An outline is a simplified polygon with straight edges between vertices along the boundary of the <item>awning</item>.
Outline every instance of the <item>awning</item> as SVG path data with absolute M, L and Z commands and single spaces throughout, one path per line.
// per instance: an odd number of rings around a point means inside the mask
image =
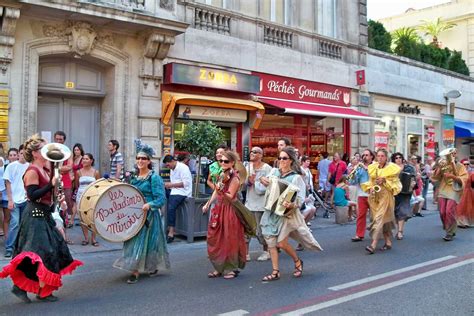
M 257 129 L 263 117 L 265 110 L 264 106 L 260 103 L 249 100 L 229 98 L 215 97 L 203 95 L 187 94 L 164 91 L 162 93 L 162 123 L 168 125 L 175 109 L 176 104 L 213 107 L 251 111 L 250 115 L 249 124 L 252 128 Z
M 258 97 L 259 101 L 265 104 L 284 110 L 283 114 L 284 113 L 307 115 L 313 116 L 336 117 L 342 118 L 364 120 L 375 121 L 379 121 L 379 118 L 372 117 L 348 107 L 342 107 L 336 106 L 315 104 L 303 102 L 297 102 L 289 100 L 282 100 L 270 99 L 263 97 Z
M 470 138 L 468 137 L 474 138 L 474 122 L 467 122 L 463 121 L 455 120 L 455 137 L 458 138 Z

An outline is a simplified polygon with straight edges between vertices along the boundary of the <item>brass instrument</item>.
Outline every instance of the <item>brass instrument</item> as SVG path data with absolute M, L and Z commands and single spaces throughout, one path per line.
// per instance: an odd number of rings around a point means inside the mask
M 42 147 L 41 151 L 41 155 L 47 160 L 54 163 L 54 176 L 58 177 L 59 181 L 58 187 L 58 195 L 62 193 L 63 189 L 62 182 L 60 176 L 59 167 L 59 163 L 69 159 L 72 153 L 70 149 L 66 146 L 62 144 L 58 143 L 50 143 Z M 53 195 L 56 201 L 57 196 Z
M 359 168 L 363 168 L 363 163 L 361 162 L 359 162 L 355 167 L 349 174 L 347 177 L 347 179 L 349 182 L 353 181 L 353 177 L 354 178 L 356 174 L 359 169 Z
M 447 173 L 451 173 L 457 176 L 457 170 L 455 166 L 453 168 L 453 155 L 457 150 L 454 148 L 448 148 L 440 152 L 440 157 L 435 164 L 434 169 L 440 169 L 441 174 Z M 446 183 L 451 186 L 452 186 L 453 190 L 457 192 L 462 191 L 463 185 L 452 179 L 445 179 Z

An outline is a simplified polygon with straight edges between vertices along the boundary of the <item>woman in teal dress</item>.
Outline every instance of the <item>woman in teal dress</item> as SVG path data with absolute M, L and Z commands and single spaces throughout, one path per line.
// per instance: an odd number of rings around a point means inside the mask
M 136 164 L 138 171 L 135 175 L 131 177 L 130 184 L 134 186 L 141 191 L 145 198 L 146 202 L 143 206 L 143 211 L 146 212 L 146 222 L 138 234 L 124 243 L 123 256 L 114 262 L 114 267 L 132 272 L 132 274 L 127 281 L 130 285 L 137 282 L 140 273 L 147 273 L 151 276 L 156 276 L 159 270 L 164 270 L 169 269 L 170 265 L 163 222 L 160 209 L 166 202 L 164 186 L 162 178 L 152 170 L 152 165 L 151 158 L 153 154 L 153 149 L 147 145 L 143 145 L 138 141 L 139 152 L 136 157 Z

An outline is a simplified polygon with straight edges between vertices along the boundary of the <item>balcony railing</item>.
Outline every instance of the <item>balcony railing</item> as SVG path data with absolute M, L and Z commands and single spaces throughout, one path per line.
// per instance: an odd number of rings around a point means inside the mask
M 194 27 L 198 29 L 215 32 L 226 35 L 230 35 L 230 24 L 231 16 L 215 11 L 199 8 L 196 7 L 195 10 L 194 23 Z
M 293 33 L 289 31 L 279 28 L 273 26 L 265 25 L 264 26 L 264 43 L 291 48 L 293 47 Z
M 320 39 L 319 42 L 319 50 L 318 52 L 320 56 L 325 57 L 342 60 L 342 45 L 332 42 Z

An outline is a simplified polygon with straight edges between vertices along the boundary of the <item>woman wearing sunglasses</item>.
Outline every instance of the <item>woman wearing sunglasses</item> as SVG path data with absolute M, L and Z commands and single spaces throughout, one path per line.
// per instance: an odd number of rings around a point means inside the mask
M 124 242 L 123 252 L 123 256 L 114 262 L 114 267 L 128 271 L 132 273 L 126 283 L 133 284 L 137 282 L 140 273 L 147 273 L 151 277 L 157 276 L 158 270 L 168 270 L 170 266 L 165 234 L 160 209 L 166 202 L 165 192 L 163 180 L 158 174 L 153 171 L 152 166 L 151 158 L 154 154 L 154 150 L 148 145 L 141 143 L 141 141 L 136 141 L 137 152 L 136 159 L 136 166 L 137 170 L 135 174 L 131 176 L 130 184 L 136 187 L 144 195 L 146 202 L 142 208 L 146 216 L 146 221 L 139 233 L 132 238 Z
M 219 161 L 222 171 L 215 186 L 214 192 L 211 198 L 203 207 L 203 213 L 207 212 L 212 202 L 216 200 L 215 205 L 212 210 L 208 228 L 207 238 L 208 256 L 215 270 L 207 275 L 210 278 L 215 278 L 223 275 L 225 279 L 232 279 L 238 276 L 239 270 L 245 268 L 247 248 L 244 233 L 244 227 L 237 216 L 231 201 L 235 199 L 240 187 L 240 179 L 238 174 L 234 168 L 239 161 L 238 155 L 232 151 L 224 151 Z
M 292 201 L 283 201 L 281 205 L 287 209 L 284 216 L 280 216 L 276 214 L 271 210 L 265 209 L 264 213 L 261 220 L 261 229 L 269 249 L 272 265 L 272 273 L 264 277 L 262 281 L 266 282 L 280 279 L 280 273 L 277 247 L 285 251 L 294 260 L 294 268 L 293 277 L 298 278 L 302 276 L 303 272 L 303 262 L 298 256 L 295 250 L 289 243 L 289 237 L 293 238 L 306 249 L 315 250 L 322 250 L 322 249 L 311 233 L 306 224 L 303 216 L 299 210 L 305 200 L 306 186 L 301 173 L 301 168 L 298 161 L 296 150 L 292 147 L 285 147 L 280 151 L 278 159 L 279 163 L 277 168 L 273 168 L 268 176 L 275 176 L 283 180 L 296 186 L 299 190 Z M 270 185 L 270 180 L 266 177 L 262 177 L 260 182 L 266 186 Z
M 457 224 L 459 228 L 467 228 L 474 225 L 474 172 L 469 169 L 470 164 L 468 159 L 463 159 L 461 162 L 467 171 L 469 176 L 464 184 L 463 194 L 460 202 L 456 209 L 456 214 Z
M 407 163 L 404 163 L 404 157 L 399 151 L 391 155 L 391 161 L 399 167 L 401 171 L 399 177 L 402 185 L 402 189 L 400 193 L 395 196 L 395 215 L 398 225 L 398 231 L 396 237 L 397 240 L 402 240 L 404 236 L 404 228 L 406 221 L 412 217 L 412 207 L 410 203 L 411 198 L 416 184 L 416 169 L 411 165 Z

